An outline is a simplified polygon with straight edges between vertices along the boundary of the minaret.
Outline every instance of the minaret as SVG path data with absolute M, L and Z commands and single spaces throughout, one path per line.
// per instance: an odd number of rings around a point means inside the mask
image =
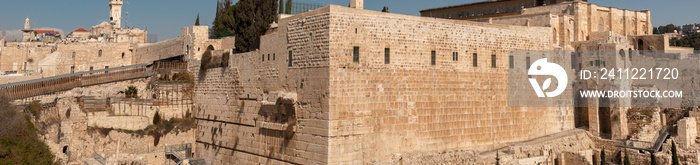
M 27 17 L 25 21 L 24 28 L 26 30 L 30 29 L 30 21 L 28 17 Z
M 116 28 L 121 28 L 121 11 L 123 3 L 123 0 L 110 0 L 109 4 L 110 8 L 110 23 L 114 23 L 114 24 Z
M 350 8 L 363 9 L 363 0 L 351 0 Z

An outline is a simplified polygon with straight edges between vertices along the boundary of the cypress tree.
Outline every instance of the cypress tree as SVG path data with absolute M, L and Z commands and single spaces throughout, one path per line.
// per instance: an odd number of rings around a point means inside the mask
M 675 141 L 672 141 L 672 164 L 675 165 L 680 165 L 677 154 L 677 149 L 675 143 Z
M 281 14 L 285 14 L 285 9 L 284 11 L 285 7 L 284 4 L 284 0 L 279 0 L 278 4 L 279 8 L 279 9 L 278 13 Z
M 293 14 L 291 13 L 292 11 L 292 0 L 287 0 L 286 4 L 285 5 L 285 13 L 288 14 Z
M 199 12 L 198 14 L 195 22 L 195 26 L 199 26 L 200 24 Z
M 241 52 L 247 52 L 251 50 L 254 50 L 259 47 L 260 36 L 264 34 L 267 30 L 268 26 L 278 19 L 276 10 L 278 9 L 277 3 L 274 1 L 242 0 L 241 0 L 235 5 L 235 11 L 233 11 L 233 17 L 235 20 L 233 32 L 236 35 L 235 48 Z
M 606 165 L 605 155 L 604 148 L 601 150 L 601 156 L 600 165 Z

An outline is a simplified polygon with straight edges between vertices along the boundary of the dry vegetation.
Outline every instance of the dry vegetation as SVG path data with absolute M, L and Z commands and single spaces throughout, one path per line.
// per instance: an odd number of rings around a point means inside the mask
M 54 160 L 54 156 L 46 145 L 38 139 L 36 127 L 31 122 L 31 118 L 28 114 L 20 112 L 18 108 L 9 103 L 9 100 L 2 98 L 0 100 L 0 120 L 3 124 L 0 124 L 0 164 L 58 164 Z M 39 104 L 38 109 L 27 109 L 38 115 L 41 109 Z M 36 108 L 36 104 L 27 106 L 29 107 Z

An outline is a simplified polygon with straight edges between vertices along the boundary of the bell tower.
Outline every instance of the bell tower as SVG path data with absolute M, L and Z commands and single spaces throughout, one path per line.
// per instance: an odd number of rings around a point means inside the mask
M 114 24 L 116 28 L 121 28 L 121 13 L 123 2 L 123 0 L 110 0 L 109 4 L 110 8 L 110 15 L 109 22 Z

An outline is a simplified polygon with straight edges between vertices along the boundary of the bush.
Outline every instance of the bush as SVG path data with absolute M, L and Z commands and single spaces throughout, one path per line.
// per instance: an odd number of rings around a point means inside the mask
M 56 162 L 54 162 L 54 156 L 46 145 L 40 141 L 35 138 L 20 137 L 10 136 L 4 136 L 0 138 L 0 164 L 59 164 Z
M 173 80 L 178 81 L 189 83 L 194 83 L 194 76 L 188 72 L 182 72 L 180 73 L 175 73 L 173 76 Z
M 41 110 L 41 105 L 38 101 L 34 101 L 27 105 L 27 109 L 37 120 L 40 116 Z
M 138 98 L 138 89 L 134 86 L 130 86 L 123 92 L 125 93 L 125 97 L 128 98 Z
M 160 116 L 158 111 L 157 110 L 153 118 L 153 124 L 155 125 L 159 124 L 161 120 L 161 116 Z
M 31 123 L 30 116 L 19 112 L 19 108 L 9 103 L 9 99 L 4 98 L 0 98 L 0 122 L 3 122 L 0 125 L 0 164 L 59 164 L 54 161 L 54 156 L 46 145 L 38 139 L 36 127 Z M 38 102 L 30 104 L 37 108 L 35 113 L 39 115 L 40 105 Z

